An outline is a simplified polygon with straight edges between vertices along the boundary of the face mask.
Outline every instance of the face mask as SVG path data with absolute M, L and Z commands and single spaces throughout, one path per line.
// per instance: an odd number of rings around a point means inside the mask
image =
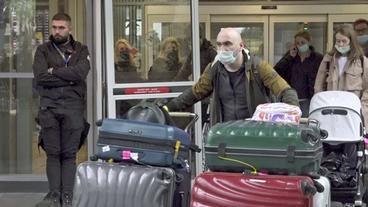
M 304 53 L 308 51 L 309 49 L 309 45 L 307 44 L 305 44 L 301 46 L 298 46 L 298 50 L 300 53 Z
M 342 54 L 343 55 L 344 55 L 350 51 L 350 45 L 340 47 L 337 45 L 335 45 L 336 50 Z
M 235 62 L 236 58 L 233 51 L 218 51 L 218 55 L 219 61 L 223 64 L 233 64 Z
M 366 34 L 367 35 L 363 35 L 357 36 L 358 43 L 361 45 L 364 45 L 368 43 L 368 35 Z

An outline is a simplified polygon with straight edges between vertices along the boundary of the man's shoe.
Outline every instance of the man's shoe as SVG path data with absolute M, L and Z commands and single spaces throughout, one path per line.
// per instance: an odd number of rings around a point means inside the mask
M 49 192 L 44 198 L 41 202 L 37 203 L 35 207 L 61 207 L 60 202 L 60 193 L 58 192 Z
M 61 199 L 62 201 L 62 207 L 72 207 L 73 193 L 74 192 L 63 192 L 62 195 Z

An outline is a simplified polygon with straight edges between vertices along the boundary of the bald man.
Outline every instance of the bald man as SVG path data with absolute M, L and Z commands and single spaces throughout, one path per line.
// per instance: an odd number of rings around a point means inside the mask
M 273 94 L 277 96 L 281 102 L 299 106 L 296 91 L 289 86 L 285 80 L 280 77 L 270 64 L 262 61 L 257 65 L 255 70 L 247 68 L 248 56 L 246 52 L 244 43 L 239 33 L 233 28 L 223 28 L 219 33 L 217 37 L 217 57 L 215 62 L 207 67 L 197 83 L 193 87 L 186 90 L 179 96 L 170 101 L 167 105 L 170 111 L 179 111 L 184 110 L 199 101 L 211 95 L 212 97 L 210 107 L 210 127 L 218 122 L 243 119 L 251 117 L 257 105 L 268 102 L 265 87 L 269 88 Z

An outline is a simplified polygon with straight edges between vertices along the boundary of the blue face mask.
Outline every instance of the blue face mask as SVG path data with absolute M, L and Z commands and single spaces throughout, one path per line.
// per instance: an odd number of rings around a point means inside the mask
M 360 45 L 364 45 L 368 43 L 368 34 L 364 35 L 357 36 L 357 40 Z
M 309 49 L 309 45 L 307 44 L 305 44 L 301 46 L 298 46 L 298 50 L 300 53 L 304 53 L 308 51 Z
M 236 58 L 233 51 L 224 51 L 220 50 L 218 51 L 218 55 L 219 61 L 223 64 L 233 64 L 235 62 Z
M 335 45 L 336 50 L 342 54 L 343 55 L 344 55 L 350 51 L 350 45 L 339 47 L 341 46 Z

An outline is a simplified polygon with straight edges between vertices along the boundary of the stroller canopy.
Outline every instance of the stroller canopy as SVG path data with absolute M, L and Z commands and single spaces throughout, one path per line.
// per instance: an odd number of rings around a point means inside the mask
M 344 91 L 326 91 L 315 94 L 312 99 L 310 105 L 310 111 L 309 118 L 318 120 L 321 124 L 321 128 L 327 130 L 329 134 L 327 139 L 324 141 L 334 144 L 334 143 L 338 144 L 342 142 L 356 142 L 362 140 L 363 134 L 363 126 L 361 114 L 361 103 L 359 97 L 353 93 Z

